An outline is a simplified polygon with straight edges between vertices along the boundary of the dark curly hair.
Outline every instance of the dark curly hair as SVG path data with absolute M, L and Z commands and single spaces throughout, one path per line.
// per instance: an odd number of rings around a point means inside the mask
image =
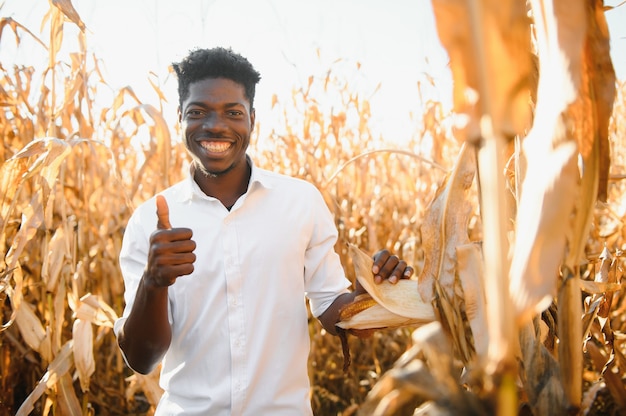
M 177 75 L 178 83 L 179 104 L 182 108 L 182 103 L 190 95 L 189 87 L 191 83 L 203 80 L 209 78 L 227 78 L 243 86 L 246 98 L 250 101 L 250 109 L 254 108 L 255 87 L 261 78 L 260 73 L 256 71 L 250 62 L 244 57 L 234 52 L 229 48 L 218 47 L 210 49 L 197 49 L 193 50 L 180 62 L 172 64 L 173 68 Z

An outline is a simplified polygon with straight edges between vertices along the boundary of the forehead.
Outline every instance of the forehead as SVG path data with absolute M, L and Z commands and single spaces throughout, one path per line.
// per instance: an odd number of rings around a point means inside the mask
M 183 105 L 194 102 L 202 103 L 225 104 L 225 103 L 232 104 L 238 103 L 244 105 L 249 105 L 249 101 L 245 95 L 245 91 L 244 86 L 234 81 L 226 78 L 209 78 L 197 81 L 189 83 L 189 94 L 183 103 Z

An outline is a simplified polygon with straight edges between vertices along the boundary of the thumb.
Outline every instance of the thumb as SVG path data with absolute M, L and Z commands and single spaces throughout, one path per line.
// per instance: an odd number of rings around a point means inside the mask
M 158 220 L 157 225 L 157 229 L 171 229 L 172 227 L 169 220 L 169 210 L 166 199 L 163 195 L 156 195 L 156 209 Z

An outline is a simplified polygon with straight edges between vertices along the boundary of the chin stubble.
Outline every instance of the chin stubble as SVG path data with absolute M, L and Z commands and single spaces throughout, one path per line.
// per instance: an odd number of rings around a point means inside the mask
M 198 169 L 205 177 L 213 179 L 213 178 L 217 178 L 226 174 L 232 170 L 235 166 L 235 164 L 231 164 L 229 167 L 221 171 L 209 171 L 202 166 L 201 165 L 197 166 Z

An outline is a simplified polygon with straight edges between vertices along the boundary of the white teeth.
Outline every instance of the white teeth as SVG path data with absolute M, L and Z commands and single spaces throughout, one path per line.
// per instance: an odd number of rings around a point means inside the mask
M 203 141 L 202 143 L 201 141 L 201 146 L 208 151 L 217 153 L 226 151 L 232 145 L 228 142 L 211 142 Z

